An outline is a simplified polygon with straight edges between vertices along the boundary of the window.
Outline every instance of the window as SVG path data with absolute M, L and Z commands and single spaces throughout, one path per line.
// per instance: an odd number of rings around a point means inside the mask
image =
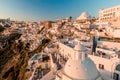
M 99 69 L 104 69 L 104 65 L 100 64 L 99 65 Z
M 119 10 L 119 8 L 116 9 Z
M 119 63 L 116 67 L 116 70 L 119 71 L 120 71 L 120 65 Z
M 113 17 L 115 17 L 115 12 L 113 12 Z

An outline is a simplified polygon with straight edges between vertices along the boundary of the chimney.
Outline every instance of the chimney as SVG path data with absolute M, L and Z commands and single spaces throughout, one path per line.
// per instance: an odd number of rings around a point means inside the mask
M 94 35 L 93 40 L 92 52 L 96 52 L 97 42 L 97 40 L 95 36 Z

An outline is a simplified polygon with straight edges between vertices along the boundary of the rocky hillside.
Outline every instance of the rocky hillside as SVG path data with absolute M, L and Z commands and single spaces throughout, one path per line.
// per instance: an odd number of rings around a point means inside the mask
M 19 39 L 21 35 L 22 34 L 16 33 L 11 33 L 10 35 L 6 37 L 1 35 L 0 36 L 0 45 L 1 43 L 0 52 L 0 80 L 23 80 L 24 78 L 24 74 L 26 69 L 27 63 L 29 59 L 30 58 L 36 53 L 41 51 L 49 42 L 51 40 L 47 39 L 43 39 L 41 43 L 38 48 L 31 52 L 28 52 L 30 44 L 28 43 L 26 44 L 22 42 Z M 2 29 L 0 33 L 5 29 L 1 28 Z

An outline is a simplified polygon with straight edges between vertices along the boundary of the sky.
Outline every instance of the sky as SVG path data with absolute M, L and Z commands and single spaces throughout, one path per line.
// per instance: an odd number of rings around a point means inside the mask
M 97 17 L 98 15 L 99 10 L 101 9 L 108 8 L 113 6 L 120 5 L 120 0 L 0 0 L 0 18 L 4 19 L 7 18 L 11 18 L 12 20 L 27 21 L 34 21 L 49 20 L 53 20 L 65 18 L 71 16 L 75 19 L 76 18 L 83 12 L 87 12 L 89 14 L 94 17 Z

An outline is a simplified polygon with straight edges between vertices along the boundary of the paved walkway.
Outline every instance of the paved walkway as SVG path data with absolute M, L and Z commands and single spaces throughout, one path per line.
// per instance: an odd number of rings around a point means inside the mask
M 34 70 L 31 77 L 28 79 L 31 80 L 33 79 L 36 68 L 36 67 L 33 68 Z
M 43 75 L 42 79 L 39 80 L 53 80 L 55 77 L 53 68 L 51 71 L 44 76 Z

